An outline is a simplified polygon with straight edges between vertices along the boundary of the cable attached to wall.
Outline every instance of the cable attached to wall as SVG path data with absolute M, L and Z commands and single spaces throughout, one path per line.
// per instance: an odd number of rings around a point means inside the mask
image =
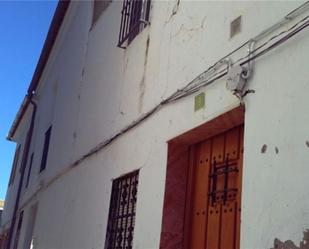
M 134 128 L 154 114 L 164 106 L 168 104 L 173 103 L 177 101 L 193 94 L 194 93 L 220 79 L 227 74 L 227 68 L 221 70 L 213 75 L 209 78 L 201 81 L 196 84 L 194 84 L 198 78 L 200 80 L 200 76 L 197 77 L 186 85 L 186 86 L 178 90 L 172 94 L 167 98 L 163 100 L 157 105 L 149 111 L 144 114 L 139 118 L 124 128 L 119 132 L 110 138 L 102 142 L 92 149 L 86 154 L 72 164 L 72 166 L 76 166 L 85 159 L 98 152 L 110 144 L 115 140 L 125 133 L 129 131 Z M 272 37 L 267 41 L 260 46 L 255 49 L 249 54 L 235 61 L 232 65 L 239 63 L 240 67 L 260 57 L 283 43 L 304 29 L 309 26 L 309 16 L 307 16 L 292 27 Z M 265 49 L 261 51 L 260 50 L 272 41 L 285 33 L 289 33 Z M 214 65 L 205 70 L 203 74 L 208 72 L 214 68 L 224 60 L 228 57 L 226 56 L 221 59 L 222 60 L 217 61 Z M 251 41 L 248 41 L 232 52 L 234 53 L 249 43 Z M 293 28 L 295 30 L 291 31 Z
M 282 44 L 309 26 L 309 15 L 308 15 L 288 29 L 283 31 L 269 39 L 261 45 L 251 51 L 245 56 L 240 58 L 229 65 L 226 60 L 233 54 L 252 42 L 252 39 L 247 41 L 237 48 L 219 60 L 202 73 L 180 89 L 176 91 L 157 105 L 127 126 L 122 129 L 116 134 L 100 143 L 74 162 L 71 165 L 55 176 L 44 186 L 38 190 L 23 204 L 21 208 L 29 203 L 33 197 L 37 195 L 38 192 L 48 187 L 61 176 L 67 173 L 72 168 L 77 166 L 86 159 L 97 153 L 112 143 L 121 136 L 136 127 L 156 113 L 163 107 L 170 104 L 192 95 L 205 87 L 213 83 L 227 75 L 228 71 L 228 67 L 236 65 L 243 66 L 254 60 L 259 58 Z M 219 70 L 224 64 L 225 68 Z

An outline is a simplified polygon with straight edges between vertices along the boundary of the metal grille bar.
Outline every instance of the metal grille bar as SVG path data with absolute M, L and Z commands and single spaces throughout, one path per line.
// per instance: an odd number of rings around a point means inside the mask
M 229 182 L 229 177 L 230 173 L 234 173 L 232 172 L 238 173 L 239 171 L 236 160 L 235 162 L 231 161 L 228 156 L 227 156 L 225 160 L 222 163 L 218 164 L 215 158 L 211 165 L 211 174 L 210 172 L 209 177 L 211 180 L 211 189 L 208 195 L 210 197 L 212 207 L 220 198 L 223 200 L 223 204 L 227 203 L 228 197 L 228 193 L 233 192 L 236 197 L 235 192 L 239 191 L 235 188 L 228 188 Z M 223 189 L 216 189 L 218 188 L 217 184 L 219 175 L 224 175 Z M 219 194 L 223 194 L 224 195 L 216 196 Z
M 138 181 L 139 171 L 135 171 L 133 172 L 121 177 L 114 180 L 112 186 L 112 192 L 110 202 L 109 216 L 106 236 L 105 249 L 132 249 L 132 245 L 134 229 L 136 208 L 137 192 Z
M 121 13 L 121 22 L 119 36 L 118 47 L 124 48 L 123 44 L 127 41 L 129 42 L 133 40 L 136 35 L 149 23 L 150 0 L 123 0 L 123 5 Z

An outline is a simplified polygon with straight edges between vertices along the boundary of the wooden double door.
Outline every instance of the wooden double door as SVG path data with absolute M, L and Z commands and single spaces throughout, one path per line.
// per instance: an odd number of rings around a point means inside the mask
M 185 249 L 239 249 L 240 233 L 241 195 L 242 175 L 243 149 L 243 125 L 241 125 L 197 144 L 192 146 L 190 150 L 190 156 L 189 177 L 187 191 L 185 237 Z

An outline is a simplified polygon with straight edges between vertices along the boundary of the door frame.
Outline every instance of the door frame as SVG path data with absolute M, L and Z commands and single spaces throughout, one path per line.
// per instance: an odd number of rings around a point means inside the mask
M 166 172 L 166 177 L 163 208 L 160 245 L 160 249 L 188 249 L 188 245 L 189 241 L 186 235 L 188 227 L 188 216 L 185 211 L 189 209 L 187 201 L 188 197 L 187 191 L 190 177 L 189 164 L 190 166 L 190 147 L 195 144 L 231 129 L 244 123 L 244 106 L 239 106 L 195 128 L 168 141 L 168 152 Z

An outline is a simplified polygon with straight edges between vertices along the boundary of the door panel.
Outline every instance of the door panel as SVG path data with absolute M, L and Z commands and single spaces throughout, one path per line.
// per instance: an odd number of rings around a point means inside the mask
M 236 226 L 235 221 L 236 223 L 235 215 L 236 215 L 235 211 L 235 207 L 236 203 L 227 203 L 226 205 L 222 206 L 222 215 L 221 234 L 220 238 L 221 244 L 221 248 L 228 249 L 235 249 L 235 230 Z
M 189 180 L 189 187 L 188 191 L 191 195 L 190 202 L 190 210 L 187 210 L 188 219 L 189 221 L 185 230 L 189 232 L 189 249 L 239 249 L 240 221 L 241 180 L 242 174 L 243 144 L 243 125 L 232 129 L 200 143 L 192 146 L 193 153 L 191 153 L 192 170 L 192 179 Z
M 208 192 L 208 182 L 203 179 L 208 177 L 209 162 L 210 154 L 210 141 L 205 142 L 196 146 L 196 153 L 194 165 L 194 178 L 195 180 L 193 184 L 194 188 L 193 199 L 193 207 L 192 205 L 193 210 L 191 218 L 192 218 L 192 231 L 191 236 L 192 244 L 192 248 L 203 248 L 205 241 L 205 235 L 204 235 L 206 228 L 205 218 L 207 217 L 207 206 L 208 196 L 203 194 Z
M 220 240 L 219 238 L 220 230 L 220 223 L 221 209 L 221 205 L 217 204 L 214 204 L 214 206 L 210 206 L 209 208 L 208 217 L 208 225 L 207 234 L 205 230 L 204 236 L 207 235 L 207 236 L 206 239 L 206 248 L 209 249 L 218 249 Z M 199 249 L 204 248 L 204 244 L 202 248 L 201 246 Z

